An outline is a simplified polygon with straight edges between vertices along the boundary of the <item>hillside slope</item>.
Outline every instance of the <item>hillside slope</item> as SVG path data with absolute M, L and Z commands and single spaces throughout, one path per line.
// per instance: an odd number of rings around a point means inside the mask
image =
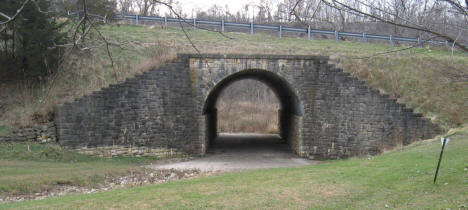
M 226 33 L 227 38 L 215 32 L 186 29 L 191 41 L 201 53 L 288 54 L 327 55 L 342 68 L 384 92 L 431 118 L 437 123 L 447 128 L 459 126 L 468 122 L 468 54 L 453 53 L 445 49 L 419 48 L 392 47 L 387 45 L 366 44 L 347 42 L 338 42 L 327 40 L 308 40 L 301 38 L 275 37 L 264 34 L 251 35 L 239 33 Z M 0 122 L 0 133 L 6 133 L 9 126 L 24 127 L 44 122 L 52 118 L 53 109 L 56 105 L 99 89 L 113 83 L 117 83 L 129 77 L 160 65 L 175 57 L 176 53 L 187 52 L 196 52 L 192 45 L 180 28 L 168 28 L 126 25 L 102 26 L 102 31 L 109 39 L 123 42 L 121 46 L 113 46 L 111 50 L 114 63 L 113 67 L 104 46 L 88 51 L 72 53 L 60 69 L 59 73 L 40 85 L 8 84 L 0 88 L 0 107 L 3 111 Z

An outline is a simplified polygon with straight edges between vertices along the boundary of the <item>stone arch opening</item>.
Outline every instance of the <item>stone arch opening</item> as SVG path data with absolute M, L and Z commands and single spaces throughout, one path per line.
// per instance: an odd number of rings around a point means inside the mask
M 279 135 L 283 141 L 284 141 L 289 145 L 291 149 L 297 153 L 300 151 L 302 142 L 300 129 L 304 112 L 303 106 L 294 89 L 288 81 L 276 73 L 261 69 L 248 69 L 234 73 L 224 78 L 213 87 L 206 98 L 203 109 L 203 114 L 205 117 L 205 132 L 207 147 L 211 145 L 218 135 L 217 128 L 217 110 L 216 105 L 219 98 L 224 89 L 228 88 L 228 86 L 235 82 L 246 79 L 252 79 L 263 83 L 269 87 L 275 94 L 279 102 L 280 108 L 278 111 Z

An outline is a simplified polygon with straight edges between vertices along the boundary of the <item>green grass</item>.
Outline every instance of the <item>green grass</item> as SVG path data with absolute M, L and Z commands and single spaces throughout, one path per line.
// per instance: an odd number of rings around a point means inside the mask
M 8 135 L 10 132 L 7 126 L 4 125 L 0 125 L 0 137 L 6 135 Z
M 236 209 L 256 209 L 260 208 L 275 209 L 295 209 L 314 208 L 339 209 L 343 208 L 354 209 L 382 209 L 386 207 L 401 209 L 450 209 L 466 208 L 468 203 L 468 134 L 467 129 L 453 136 L 445 151 L 437 184 L 432 182 L 441 146 L 439 140 L 424 141 L 413 144 L 404 149 L 387 153 L 380 156 L 344 160 L 330 161 L 323 164 L 298 168 L 271 169 L 233 173 L 148 186 L 90 194 L 74 195 L 52 198 L 46 200 L 4 204 L 0 208 L 11 209 L 116 209 L 133 208 L 137 209 L 152 208 L 175 209 L 217 209 L 221 208 Z
M 145 158 L 119 157 L 111 159 L 92 157 L 64 150 L 57 145 L 37 144 L 36 143 L 26 144 L 12 143 L 14 144 L 0 143 L 0 195 L 15 194 L 26 194 L 46 190 L 51 188 L 57 184 L 65 184 L 79 186 L 93 186 L 103 181 L 106 176 L 114 176 L 127 174 L 133 171 L 145 170 L 140 165 L 156 159 L 147 157 Z

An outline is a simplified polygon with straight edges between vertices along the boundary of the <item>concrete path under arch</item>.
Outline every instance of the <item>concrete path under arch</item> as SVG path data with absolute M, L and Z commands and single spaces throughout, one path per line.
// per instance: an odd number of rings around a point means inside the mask
M 221 134 L 215 141 L 211 148 L 209 148 L 205 156 L 203 157 L 188 161 L 158 165 L 147 166 L 156 169 L 198 169 L 202 171 L 236 171 L 257 169 L 270 168 L 295 167 L 316 164 L 320 162 L 301 158 L 294 154 L 287 144 L 282 142 L 278 135 L 266 134 Z

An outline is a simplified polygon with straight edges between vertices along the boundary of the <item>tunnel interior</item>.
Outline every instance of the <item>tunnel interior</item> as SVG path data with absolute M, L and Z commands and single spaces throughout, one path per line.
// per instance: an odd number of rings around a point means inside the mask
M 291 84 L 283 78 L 275 73 L 260 69 L 248 69 L 229 75 L 216 84 L 209 93 L 205 101 L 203 109 L 203 113 L 205 117 L 205 127 L 206 145 L 208 150 L 215 142 L 218 136 L 218 111 L 216 107 L 219 98 L 223 91 L 235 82 L 246 79 L 253 79 L 263 83 L 269 87 L 275 94 L 279 102 L 280 108 L 278 111 L 278 125 L 279 135 L 282 141 L 288 144 L 291 149 L 296 152 L 299 152 L 301 139 L 299 129 L 304 112 L 303 107 Z

